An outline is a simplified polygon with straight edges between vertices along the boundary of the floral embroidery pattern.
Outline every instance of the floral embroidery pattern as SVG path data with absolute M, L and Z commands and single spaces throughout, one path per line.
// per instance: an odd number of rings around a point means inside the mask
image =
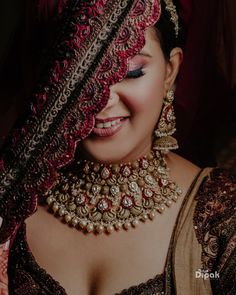
M 202 246 L 203 251 L 202 254 L 202 258 L 203 268 L 211 272 L 215 268 L 217 262 L 217 271 L 221 270 L 232 253 L 236 248 L 236 182 L 233 176 L 230 176 L 229 173 L 220 169 L 214 169 L 208 178 L 203 182 L 197 195 L 196 196 L 197 204 L 194 216 L 194 224 L 198 240 Z
M 109 0 L 77 1 L 73 0 L 68 2 L 61 15 L 62 29 L 54 50 L 55 55 L 51 64 L 50 69 L 33 97 L 28 116 L 21 127 L 14 130 L 5 147 L 5 152 L 0 160 L 0 213 L 5 221 L 0 231 L 1 242 L 6 241 L 17 224 L 33 213 L 37 205 L 37 197 L 52 186 L 57 176 L 57 169 L 66 165 L 72 160 L 77 142 L 87 136 L 93 128 L 95 115 L 105 106 L 109 96 L 109 86 L 121 80 L 127 72 L 127 62 L 128 58 L 135 55 L 144 45 L 144 32 L 145 28 L 155 23 L 160 15 L 159 1 L 128 0 L 120 1 Z

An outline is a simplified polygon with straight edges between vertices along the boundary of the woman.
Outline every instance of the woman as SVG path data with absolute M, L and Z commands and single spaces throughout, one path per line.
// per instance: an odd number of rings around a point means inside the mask
M 175 130 L 175 118 L 172 105 L 174 85 L 182 59 L 182 50 L 177 46 L 180 32 L 180 25 L 176 8 L 171 1 L 164 0 L 159 6 L 159 1 L 134 1 L 124 6 L 118 23 L 114 24 L 107 39 L 103 37 L 102 49 L 89 66 L 90 54 L 83 54 L 83 46 L 102 45 L 94 41 L 102 30 L 106 16 L 103 9 L 111 14 L 117 8 L 122 9 L 120 3 L 97 1 L 68 6 L 65 10 L 65 15 L 72 14 L 71 23 L 78 21 L 76 38 L 61 42 L 58 51 L 66 46 L 77 50 L 68 52 L 62 51 L 70 59 L 54 63 L 54 71 L 49 84 L 52 89 L 44 88 L 36 94 L 37 102 L 32 104 L 33 116 L 27 122 L 29 126 L 44 126 L 39 130 L 41 145 L 36 146 L 37 140 L 30 140 L 30 130 L 26 128 L 21 135 L 30 147 L 21 154 L 22 143 L 16 138 L 16 152 L 3 158 L 2 164 L 5 175 L 11 172 L 15 157 L 19 156 L 21 175 L 17 170 L 11 174 L 17 180 L 10 185 L 5 181 L 5 194 L 12 196 L 14 203 L 4 199 L 1 205 L 3 252 L 8 257 L 9 294 L 208 294 L 235 294 L 235 184 L 230 176 L 218 169 L 201 169 L 170 151 L 177 148 L 177 143 L 172 136 Z M 47 116 L 53 101 L 50 95 L 66 98 L 58 108 L 60 116 L 55 116 L 50 130 L 44 123 L 43 116 Z M 32 216 L 26 219 L 36 208 L 36 195 L 40 195 L 40 205 Z M 47 203 L 51 212 L 66 222 L 61 223 L 47 212 Z M 78 60 L 81 68 L 89 67 L 90 71 L 82 74 L 78 70 Z M 81 138 L 74 156 L 74 142 Z M 56 124 L 62 126 L 54 136 Z M 72 106 L 74 97 L 80 102 Z M 76 77 L 77 87 L 72 88 Z M 56 176 L 55 167 L 60 168 Z M 110 28 L 106 19 L 106 29 Z M 14 192 L 14 184 L 19 186 Z M 92 25 L 98 26 L 90 31 Z M 89 14 L 89 26 L 86 21 Z M 25 198 L 19 196 L 19 190 Z

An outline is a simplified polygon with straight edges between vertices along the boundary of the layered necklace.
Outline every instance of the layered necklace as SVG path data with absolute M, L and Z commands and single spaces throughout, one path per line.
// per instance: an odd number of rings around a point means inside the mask
M 69 169 L 61 171 L 55 187 L 46 193 L 45 200 L 50 208 L 50 212 L 60 217 L 69 225 L 87 232 L 100 233 L 111 233 L 115 230 L 126 229 L 137 226 L 140 221 L 144 222 L 149 219 L 153 220 L 158 213 L 163 213 L 166 207 L 170 207 L 173 201 L 176 202 L 178 198 L 182 193 L 181 189 L 170 179 L 169 172 L 164 156 L 161 152 L 153 150 L 147 155 L 130 163 L 122 164 L 104 164 L 83 160 L 77 162 Z

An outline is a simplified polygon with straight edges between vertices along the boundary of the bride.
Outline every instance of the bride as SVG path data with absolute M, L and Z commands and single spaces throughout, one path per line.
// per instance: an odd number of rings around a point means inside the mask
M 228 173 L 216 168 L 201 169 L 173 152 L 179 146 L 173 135 L 175 131 L 175 118 L 173 106 L 175 83 L 184 54 L 179 46 L 181 27 L 177 8 L 171 0 L 161 1 L 135 1 L 152 8 L 154 17 L 144 32 L 145 45 L 128 58 L 126 74 L 114 83 L 107 82 L 109 86 L 109 97 L 96 114 L 93 128 L 88 136 L 82 136 L 72 160 L 69 165 L 62 165 L 52 186 L 43 194 L 39 196 L 37 210 L 28 218 L 17 224 L 16 229 L 10 239 L 8 270 L 9 294 L 96 294 L 100 295 L 123 294 L 233 294 L 236 289 L 235 272 L 235 196 L 236 184 Z M 112 59 L 108 49 L 106 53 L 108 59 Z M 109 63 L 104 71 L 110 71 Z

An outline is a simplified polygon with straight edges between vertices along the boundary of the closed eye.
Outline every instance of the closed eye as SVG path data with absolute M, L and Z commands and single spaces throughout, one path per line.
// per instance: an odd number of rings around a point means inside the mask
M 126 79 L 133 79 L 138 78 L 144 75 L 143 68 L 144 67 L 140 67 L 140 68 L 130 71 L 129 70 L 126 76 Z

